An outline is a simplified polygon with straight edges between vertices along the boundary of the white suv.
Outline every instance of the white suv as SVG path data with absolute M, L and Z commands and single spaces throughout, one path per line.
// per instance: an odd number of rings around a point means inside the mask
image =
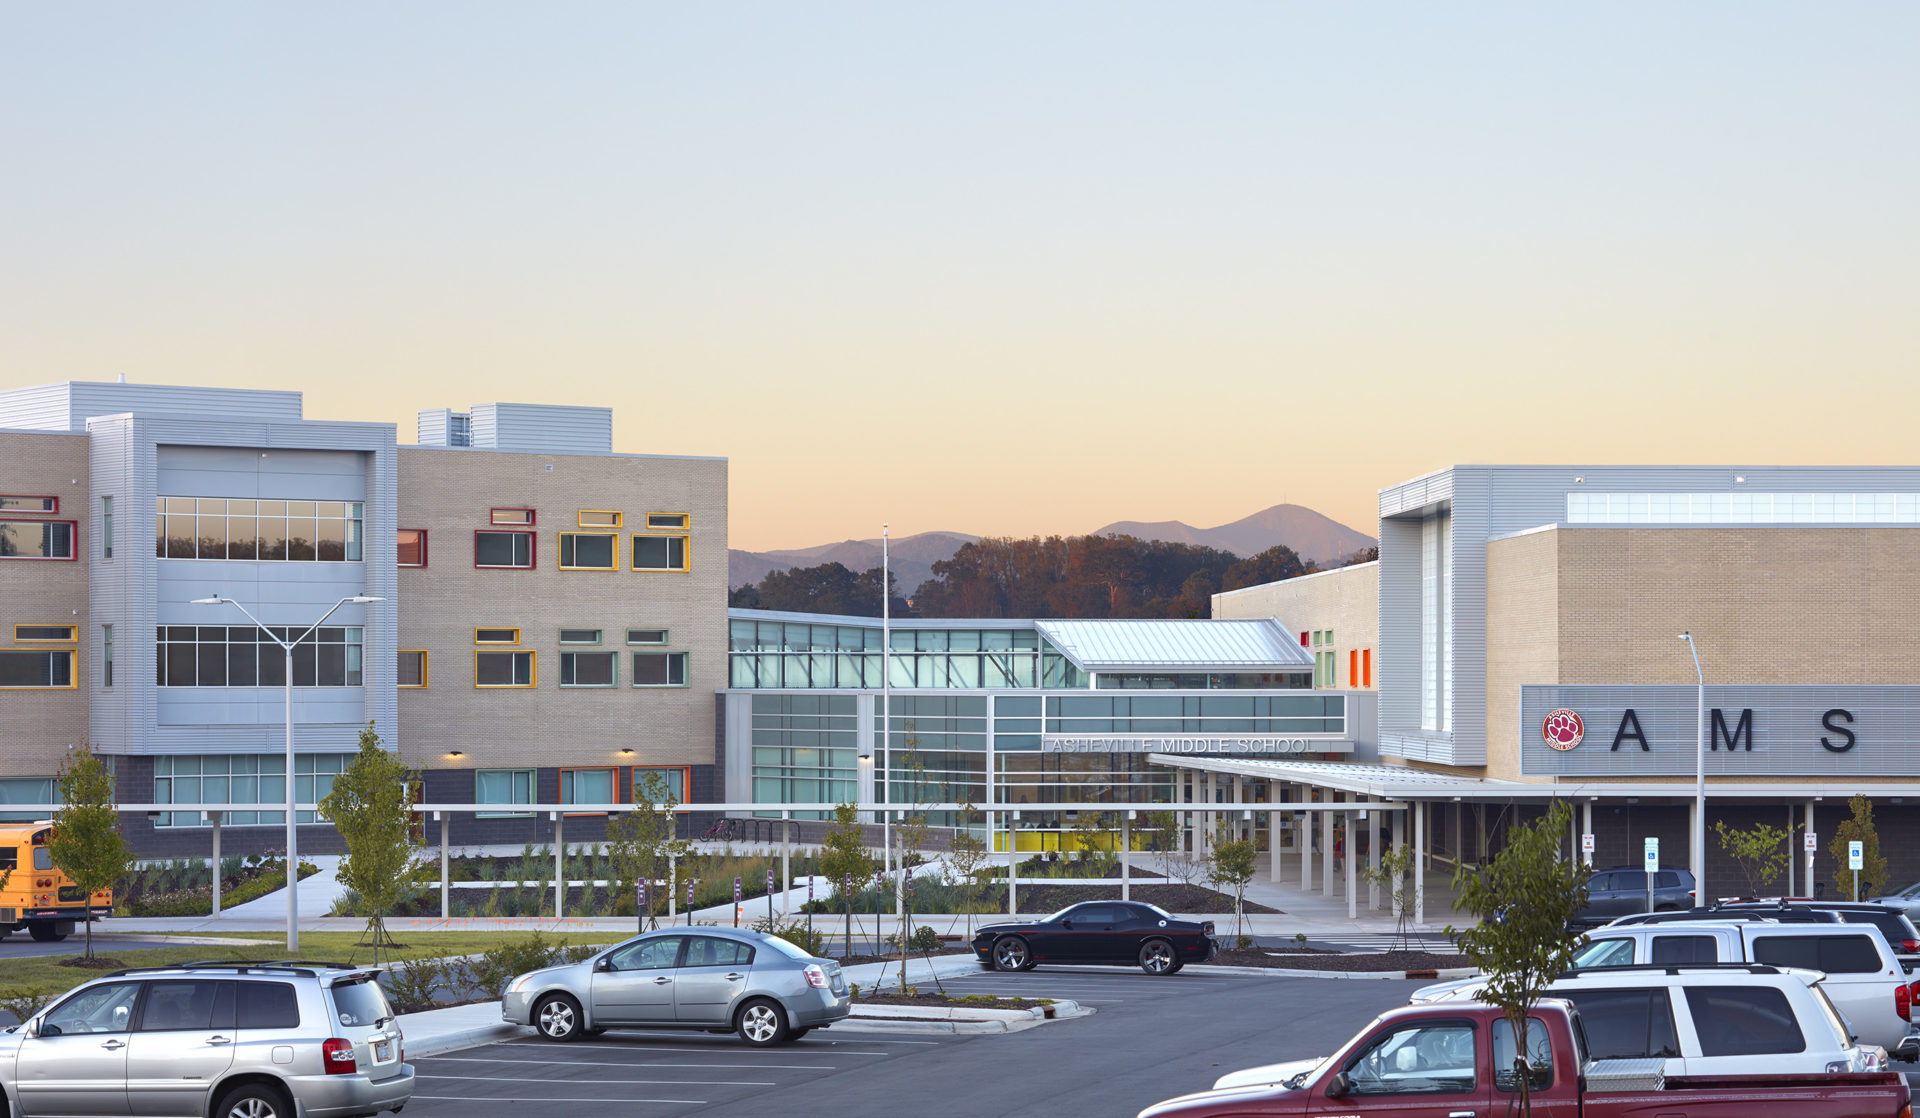
M 1912 1035 L 1911 1010 L 1917 993 L 1882 934 L 1871 925 L 1822 923 L 1781 923 L 1759 918 L 1721 920 L 1610 926 L 1592 933 L 1573 965 L 1585 974 L 1600 968 L 1636 965 L 1683 965 L 1752 962 L 1824 972 L 1821 987 L 1862 1041 L 1883 1047 L 1900 1059 L 1911 1060 L 1920 1055 L 1920 1036 Z M 1412 1005 L 1476 995 L 1485 980 L 1471 977 L 1421 988 L 1410 999 Z

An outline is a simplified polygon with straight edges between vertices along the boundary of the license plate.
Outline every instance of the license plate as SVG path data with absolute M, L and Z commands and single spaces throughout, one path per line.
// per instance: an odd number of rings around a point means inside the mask
M 376 1062 L 381 1062 L 390 1059 L 391 1055 L 391 1046 L 389 1042 L 380 1042 L 375 1045 L 374 1052 L 374 1057 Z

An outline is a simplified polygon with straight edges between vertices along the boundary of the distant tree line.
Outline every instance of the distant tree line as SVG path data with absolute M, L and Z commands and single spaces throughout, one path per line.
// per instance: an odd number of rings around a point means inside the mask
M 1210 616 L 1211 595 L 1376 559 L 1377 548 L 1362 549 L 1325 568 L 1301 559 L 1292 549 L 1281 544 L 1244 559 L 1216 548 L 1122 536 L 1095 536 L 984 539 L 964 544 L 951 558 L 934 563 L 931 577 L 913 593 L 910 606 L 894 586 L 893 614 L 934 618 L 1204 618 Z M 812 567 L 771 572 L 757 584 L 746 584 L 729 592 L 730 606 L 785 611 L 880 616 L 880 568 L 857 573 L 837 561 Z

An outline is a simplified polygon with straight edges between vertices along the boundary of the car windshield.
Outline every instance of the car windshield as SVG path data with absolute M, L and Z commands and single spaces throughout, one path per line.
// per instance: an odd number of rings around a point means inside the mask
M 768 936 L 765 942 L 770 946 L 781 953 L 795 959 L 808 959 L 814 957 L 794 943 L 777 936 Z
M 1057 911 L 1045 917 L 1043 922 L 1057 922 L 1067 917 L 1073 910 L 1079 906 L 1077 904 Z

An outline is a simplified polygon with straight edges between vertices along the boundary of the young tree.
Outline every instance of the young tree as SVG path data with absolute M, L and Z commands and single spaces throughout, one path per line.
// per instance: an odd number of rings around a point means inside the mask
M 1458 930 L 1449 925 L 1444 933 L 1487 978 L 1480 999 L 1501 1009 L 1514 1031 L 1517 1053 L 1528 1054 L 1528 1014 L 1550 980 L 1567 969 L 1587 937 L 1567 932 L 1568 921 L 1586 904 L 1588 871 L 1578 860 L 1562 860 L 1559 847 L 1572 815 L 1570 805 L 1557 801 L 1540 821 L 1510 827 L 1506 845 L 1480 873 L 1461 865 L 1452 875 L 1457 907 L 1480 918 L 1476 926 Z M 1530 1078 L 1525 1067 L 1517 1067 L 1515 1076 L 1521 1113 L 1531 1116 Z
M 981 883 L 980 874 L 987 866 L 989 851 L 987 842 L 973 834 L 967 827 L 973 820 L 975 809 L 970 805 L 964 805 L 960 814 L 961 826 L 955 830 L 950 841 L 947 863 L 961 889 L 965 911 L 966 938 L 970 942 L 972 937 L 971 916 Z
M 695 844 L 677 837 L 675 809 L 680 802 L 662 772 L 651 772 L 633 781 L 633 810 L 609 817 L 606 829 L 608 858 L 622 895 L 636 894 L 636 916 L 642 931 L 650 919 L 657 925 L 656 908 L 667 903 L 667 894 L 674 886 L 661 890 L 651 886 L 667 877 L 665 867 L 689 856 Z M 647 911 L 638 911 L 636 888 L 641 880 L 649 882 Z
M 1369 884 L 1388 889 L 1391 901 L 1397 913 L 1397 949 L 1403 951 L 1410 950 L 1409 930 L 1413 914 L 1411 872 L 1414 867 L 1414 855 L 1411 848 L 1403 844 L 1389 848 L 1370 866 L 1360 872 Z
M 1873 821 L 1871 800 L 1862 795 L 1857 795 L 1848 800 L 1852 815 L 1837 826 L 1830 849 L 1844 881 L 1853 882 L 1854 874 L 1849 868 L 1849 842 L 1858 840 L 1863 843 L 1862 867 L 1858 874 L 1858 881 L 1869 885 L 1873 883 L 1886 884 L 1889 879 L 1887 862 L 1881 854 L 1877 832 Z
M 1180 824 L 1177 816 L 1171 811 L 1155 811 L 1144 816 L 1145 828 L 1158 832 L 1153 857 L 1155 866 L 1168 882 L 1180 886 L 1183 900 L 1190 894 L 1204 871 L 1201 861 L 1189 857 L 1179 849 Z
M 71 755 L 58 774 L 57 785 L 62 806 L 56 811 L 47 847 L 54 866 L 91 900 L 93 893 L 114 887 L 132 868 L 133 858 L 119 827 L 112 775 L 105 761 L 84 744 Z M 85 958 L 92 960 L 91 917 L 86 920 Z
M 876 863 L 866 846 L 857 810 L 851 803 L 840 803 L 835 807 L 835 822 L 824 837 L 822 853 L 819 860 L 820 871 L 841 894 L 846 918 L 845 955 L 851 955 L 853 891 L 847 883 L 863 884 L 872 876 Z
M 1074 843 L 1079 847 L 1081 860 L 1096 861 L 1105 858 L 1111 842 L 1111 827 L 1108 813 L 1083 809 L 1076 813 L 1071 831 Z
M 1715 820 L 1714 827 L 1721 849 L 1735 862 L 1746 880 L 1748 897 L 1758 897 L 1784 872 L 1792 857 L 1787 843 L 1789 832 L 1760 823 L 1749 829 L 1730 828 L 1723 821 Z
M 1236 946 L 1242 935 L 1242 918 L 1245 886 L 1253 879 L 1257 862 L 1257 844 L 1253 838 L 1235 839 L 1227 825 L 1221 824 L 1206 860 L 1205 870 L 1209 883 L 1217 889 L 1231 889 L 1234 900 L 1235 934 Z
M 397 946 L 384 928 L 384 917 L 400 899 L 420 861 L 421 844 L 412 830 L 415 803 L 414 782 L 419 776 L 395 753 L 385 748 L 370 722 L 360 735 L 358 752 L 334 782 L 331 792 L 318 804 L 321 817 L 330 821 L 341 836 L 346 849 L 336 875 L 339 882 L 358 896 L 365 907 L 367 937 L 377 956 L 381 945 Z M 289 867 L 288 888 L 297 888 L 298 867 Z

